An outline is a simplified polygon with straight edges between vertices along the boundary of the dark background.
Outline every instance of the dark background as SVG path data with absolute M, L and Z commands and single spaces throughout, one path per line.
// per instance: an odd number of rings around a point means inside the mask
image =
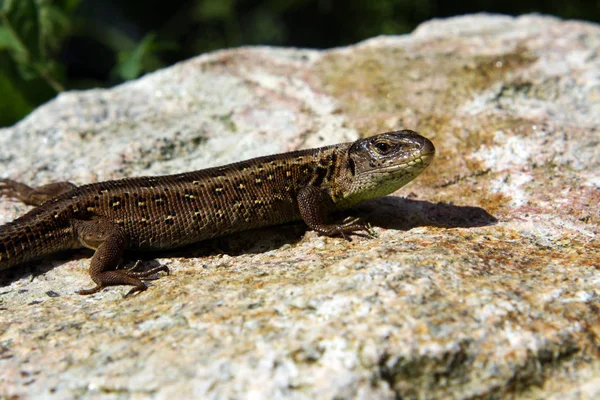
M 427 20 L 477 12 L 489 12 L 513 15 L 535 12 L 571 19 L 581 19 L 596 22 L 600 20 L 600 0 L 526 0 L 510 1 L 479 0 L 467 1 L 419 0 L 154 0 L 137 1 L 117 0 L 0 0 L 0 126 L 13 124 L 37 106 L 64 90 L 111 86 L 187 58 L 215 49 L 256 44 L 316 48 L 327 48 L 346 45 L 381 34 L 401 34 L 410 32 L 420 23 Z

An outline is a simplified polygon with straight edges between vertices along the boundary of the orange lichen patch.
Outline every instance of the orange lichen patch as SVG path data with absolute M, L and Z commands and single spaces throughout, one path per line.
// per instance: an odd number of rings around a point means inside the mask
M 508 205 L 511 200 L 504 195 L 500 193 L 494 193 L 485 190 L 478 194 L 477 201 L 476 205 L 484 209 L 489 213 L 497 218 L 502 219 L 506 214 L 508 210 Z
M 483 236 L 467 231 L 450 231 L 446 230 L 436 243 L 437 246 L 459 256 L 463 267 L 457 273 L 462 274 L 466 277 L 495 275 L 502 274 L 531 274 L 536 275 L 538 270 L 554 265 L 571 266 L 577 268 L 593 267 L 600 264 L 600 252 L 593 250 L 588 246 L 579 242 L 575 239 L 569 237 L 569 246 L 556 245 L 546 246 L 541 245 L 534 239 L 526 237 L 515 231 L 494 227 L 493 236 Z
M 356 47 L 354 49 L 328 53 L 314 69 L 321 77 L 324 90 L 338 99 L 342 104 L 342 110 L 359 131 L 369 135 L 386 129 L 385 124 L 391 120 L 399 124 L 417 125 L 421 131 L 441 132 L 441 128 L 455 125 L 456 109 L 493 84 L 506 79 L 511 73 L 534 63 L 537 59 L 524 48 L 517 48 L 512 53 L 484 56 L 475 56 L 466 51 L 446 52 L 438 41 L 434 41 L 431 51 L 418 57 L 408 49 L 393 47 L 384 48 Z

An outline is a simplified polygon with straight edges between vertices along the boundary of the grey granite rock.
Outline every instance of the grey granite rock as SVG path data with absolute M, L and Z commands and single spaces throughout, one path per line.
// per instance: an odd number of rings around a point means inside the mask
M 600 260 L 600 27 L 594 24 L 539 16 L 474 15 L 424 23 L 412 35 L 375 38 L 354 46 L 326 51 L 245 47 L 204 55 L 115 88 L 62 94 L 11 128 L 0 130 L 1 175 L 35 184 L 66 179 L 80 183 L 124 177 L 188 171 L 260 155 L 339 142 L 398 128 L 416 129 L 434 141 L 439 152 L 431 168 L 398 194 L 362 205 L 356 211 L 375 225 L 379 238 L 347 241 L 305 233 L 301 224 L 271 228 L 204 243 L 184 252 L 156 255 L 173 273 L 154 282 L 149 290 L 131 299 L 120 299 L 126 288 L 111 288 L 84 298 L 73 291 L 89 285 L 87 251 L 67 254 L 1 273 L 0 299 L 0 397 L 45 398 L 192 398 L 213 399 L 454 398 L 596 398 L 600 397 L 599 322 Z M 8 199 L 0 199 L 0 223 L 10 221 L 29 208 Z

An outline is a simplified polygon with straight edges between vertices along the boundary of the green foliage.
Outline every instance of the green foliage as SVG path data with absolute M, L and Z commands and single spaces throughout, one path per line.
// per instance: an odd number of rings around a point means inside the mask
M 66 81 L 63 65 L 55 61 L 64 41 L 74 34 L 91 37 L 104 44 L 115 54 L 117 59 L 111 74 L 114 82 L 133 79 L 144 73 L 165 66 L 156 53 L 161 51 L 177 48 L 172 42 L 157 40 L 156 34 L 150 33 L 137 43 L 118 30 L 109 26 L 99 26 L 79 20 L 73 14 L 82 0 L 0 0 L 0 94 L 0 126 L 12 124 L 20 119 L 40 104 L 48 100 L 76 83 Z
M 12 123 L 30 111 L 37 105 L 63 90 L 63 75 L 61 66 L 52 60 L 52 56 L 69 30 L 69 22 L 68 13 L 74 10 L 80 0 L 3 0 L 0 7 L 0 87 L 2 95 L 0 99 L 0 125 Z

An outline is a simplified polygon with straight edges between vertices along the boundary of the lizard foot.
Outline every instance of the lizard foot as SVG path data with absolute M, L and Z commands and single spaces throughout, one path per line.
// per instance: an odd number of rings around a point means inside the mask
M 169 271 L 168 267 L 161 265 L 146 271 L 139 272 L 135 270 L 141 265 L 141 261 L 137 261 L 133 267 L 125 270 L 105 271 L 92 274 L 92 279 L 97 283 L 95 287 L 88 289 L 82 289 L 76 292 L 81 295 L 87 295 L 95 293 L 109 286 L 126 285 L 135 286 L 123 297 L 128 298 L 135 293 L 145 291 L 148 287 L 140 278 L 147 280 L 158 279 L 156 278 L 149 278 L 150 276 L 162 271 L 167 273 L 169 276 Z

